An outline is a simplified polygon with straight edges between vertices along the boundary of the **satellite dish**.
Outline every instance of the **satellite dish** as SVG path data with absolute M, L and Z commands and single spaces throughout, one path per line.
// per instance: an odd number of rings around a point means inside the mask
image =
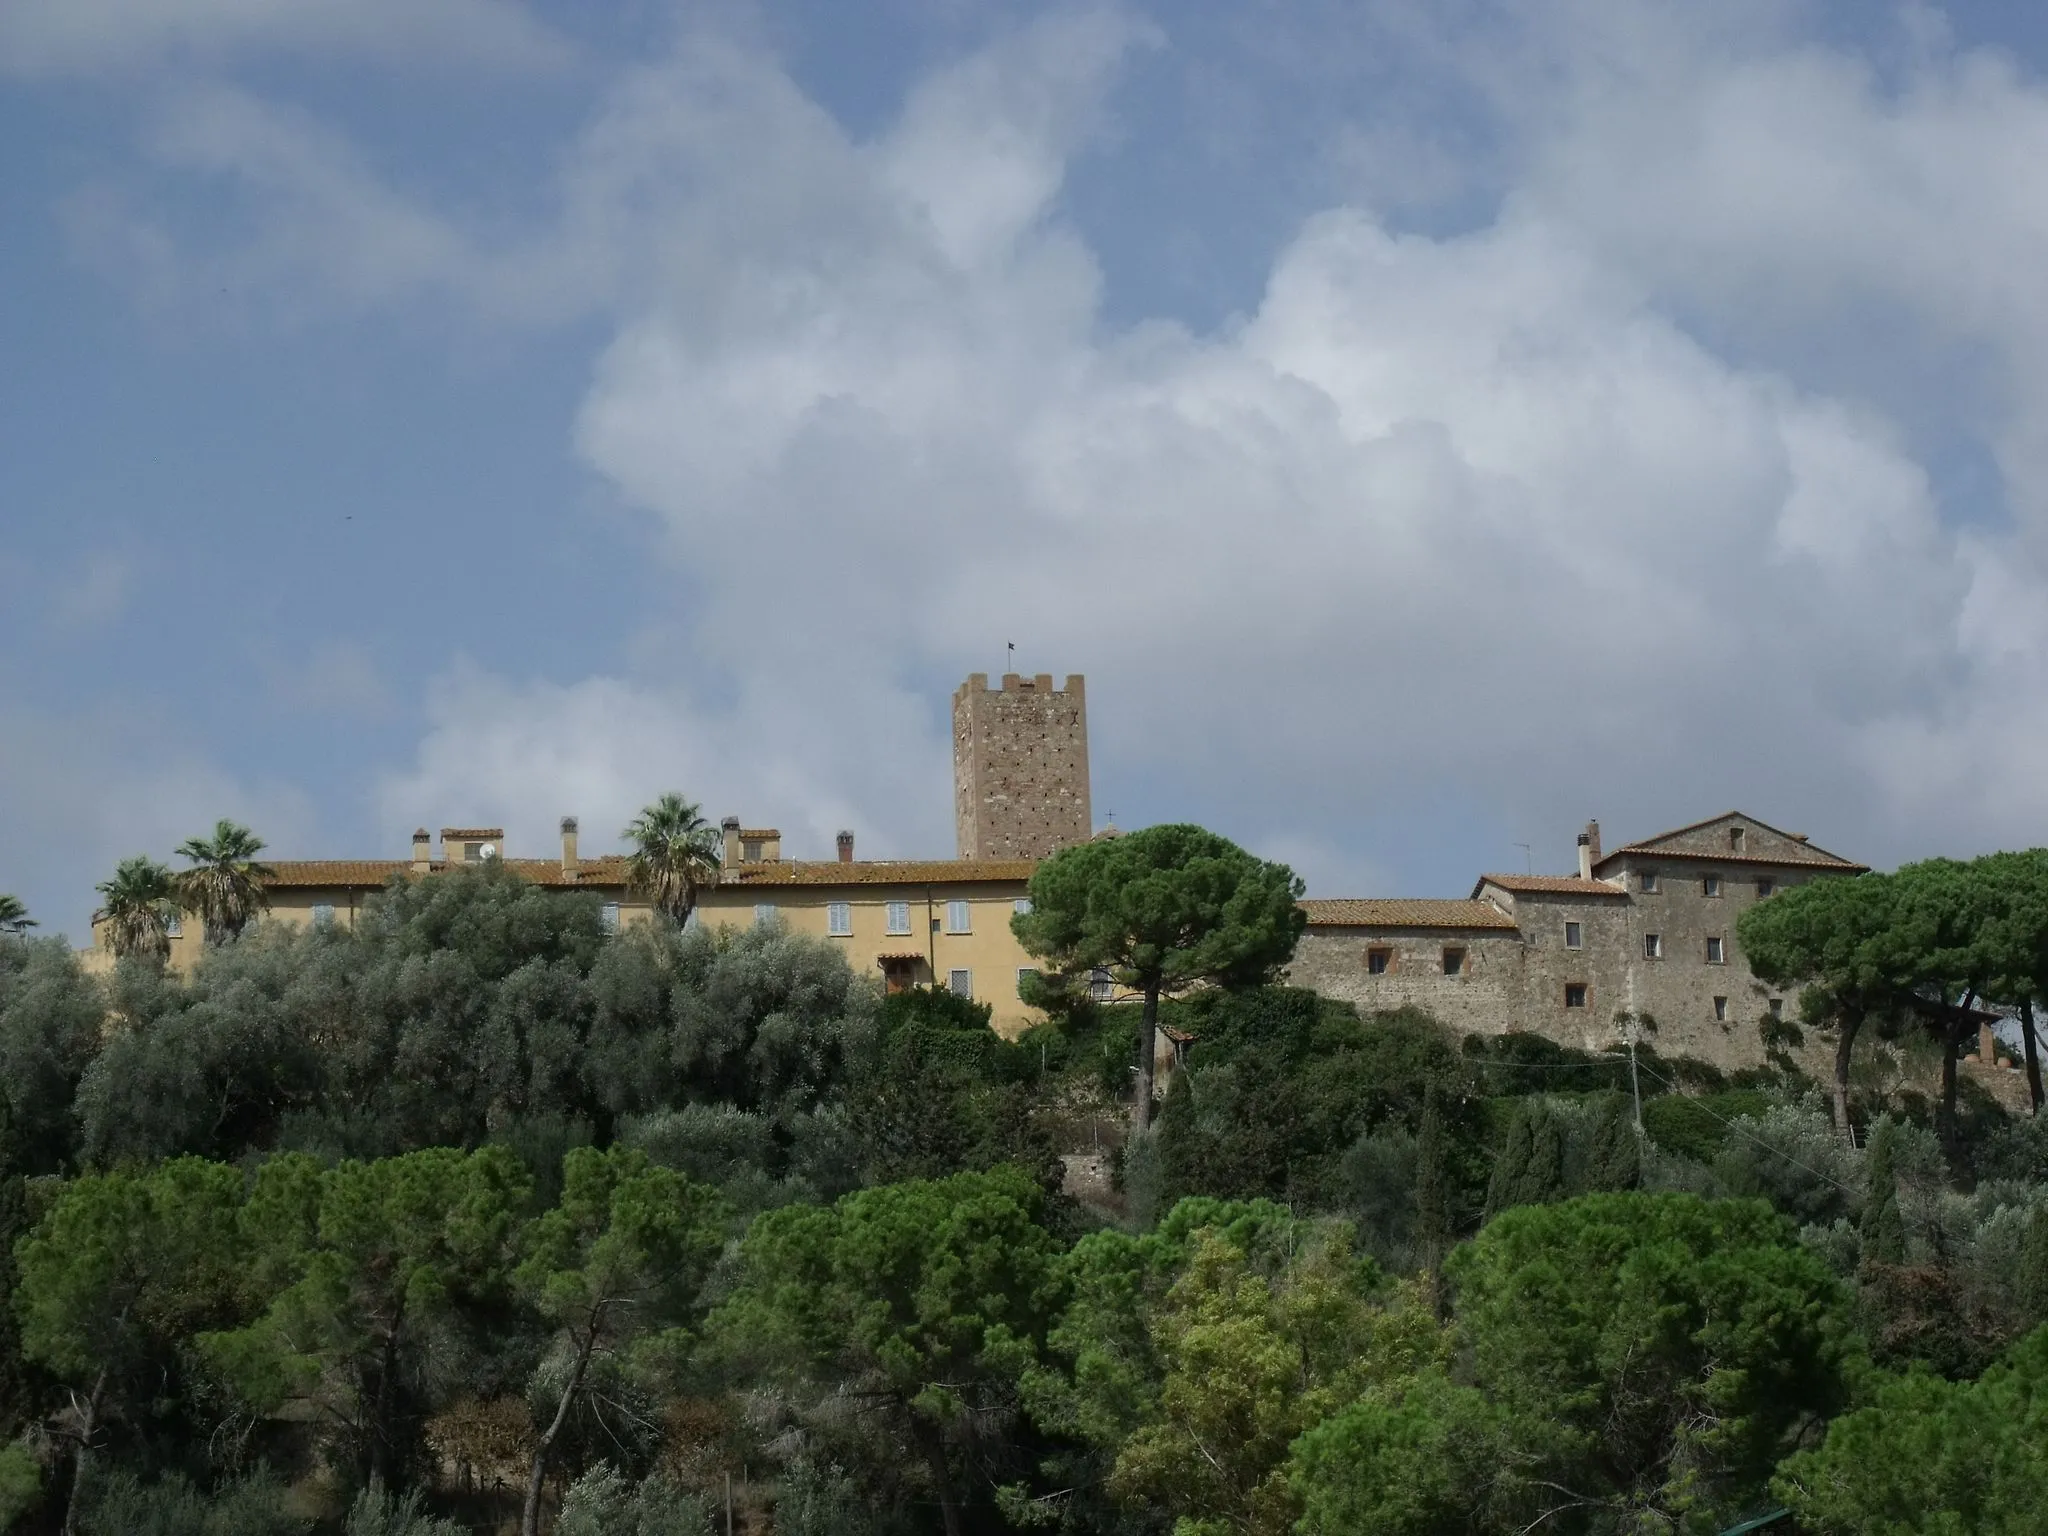
M 498 850 L 495 844 L 485 843 L 479 847 L 479 858 L 485 860 L 490 860 L 498 857 Z

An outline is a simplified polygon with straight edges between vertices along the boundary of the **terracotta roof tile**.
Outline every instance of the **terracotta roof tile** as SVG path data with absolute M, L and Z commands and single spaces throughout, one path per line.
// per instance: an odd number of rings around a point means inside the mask
M 1474 897 L 1483 886 L 1490 884 L 1513 894 L 1563 894 L 1596 897 L 1626 897 L 1626 892 L 1621 887 L 1602 881 L 1569 877 L 1499 874 L 1484 874 L 1474 886 Z
M 1037 866 L 1030 860 L 829 861 L 776 862 L 737 866 L 722 871 L 718 883 L 726 887 L 882 885 L 897 884 L 1025 883 Z M 269 886 L 280 888 L 377 888 L 393 874 L 411 876 L 412 864 L 406 860 L 311 860 L 273 862 Z M 627 859 L 619 854 L 582 859 L 575 876 L 566 875 L 558 861 L 541 859 L 506 859 L 505 867 L 533 882 L 544 886 L 623 890 L 629 883 Z M 430 873 L 471 866 L 459 861 L 435 860 Z
M 1487 901 L 1471 900 L 1411 899 L 1319 899 L 1301 901 L 1311 926 L 1364 926 L 1369 927 L 1516 930 L 1515 920 Z

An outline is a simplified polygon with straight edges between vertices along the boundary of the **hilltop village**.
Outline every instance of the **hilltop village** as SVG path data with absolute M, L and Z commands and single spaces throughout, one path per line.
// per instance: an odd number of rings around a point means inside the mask
M 1765 1063 L 1762 1021 L 1796 1012 L 1796 1000 L 1752 977 L 1735 934 L 1745 908 L 1809 880 L 1865 872 L 1866 866 L 1737 810 L 1606 850 L 1597 821 L 1578 834 L 1578 868 L 1566 875 L 1479 874 L 1465 899 L 1319 898 L 1304 901 L 1308 921 L 1286 979 L 1369 1012 L 1417 1006 L 1460 1035 L 1532 1033 L 1575 1048 L 1602 1050 L 1634 1027 L 1655 1029 L 1659 1049 L 1733 1071 Z M 839 832 L 832 859 L 789 857 L 779 828 L 723 817 L 721 866 L 690 921 L 742 927 L 771 919 L 839 946 L 856 972 L 877 978 L 889 992 L 936 984 L 991 1007 L 996 1029 L 1013 1037 L 1039 1020 L 1018 991 L 1036 964 L 1010 931 L 1037 863 L 1065 847 L 1116 832 L 1093 824 L 1085 678 L 972 674 L 952 695 L 955 856 L 881 861 L 857 858 L 853 832 Z M 598 894 L 611 927 L 645 922 L 652 911 L 620 855 L 582 856 L 577 818 L 565 815 L 553 857 L 522 856 L 507 847 L 503 827 L 451 826 L 414 832 L 409 858 L 269 861 L 267 921 L 353 925 L 365 902 L 394 876 L 429 878 L 448 869 L 495 859 L 542 888 Z M 172 941 L 172 965 L 188 970 L 205 950 L 200 923 L 183 921 Z M 1114 1000 L 1117 986 L 1106 973 L 1093 983 L 1098 1000 Z

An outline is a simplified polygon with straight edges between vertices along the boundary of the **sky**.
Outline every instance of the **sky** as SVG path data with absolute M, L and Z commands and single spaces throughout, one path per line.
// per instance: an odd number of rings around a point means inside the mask
M 972 671 L 1087 676 L 1096 821 L 1197 820 L 1301 871 L 1313 895 L 1463 895 L 1482 870 L 1567 871 L 1587 817 L 1615 843 L 1738 808 L 1871 865 L 2048 842 L 2048 22 L 2013 4 L 1446 0 L 1018 4 L 973 0 L 548 4 L 493 0 L 0 0 L 0 887 L 78 939 L 113 863 L 238 818 L 282 857 L 405 857 L 414 826 L 505 825 L 510 854 L 544 857 L 571 813 L 590 852 L 668 788 L 825 858 L 842 826 L 870 858 L 951 854 L 950 693 Z

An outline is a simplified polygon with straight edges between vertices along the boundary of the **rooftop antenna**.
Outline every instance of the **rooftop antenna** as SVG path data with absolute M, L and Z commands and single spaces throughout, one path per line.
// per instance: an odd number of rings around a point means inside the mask
M 1517 842 L 1513 844 L 1525 852 L 1525 873 L 1533 874 L 1533 856 L 1531 844 L 1524 842 Z

